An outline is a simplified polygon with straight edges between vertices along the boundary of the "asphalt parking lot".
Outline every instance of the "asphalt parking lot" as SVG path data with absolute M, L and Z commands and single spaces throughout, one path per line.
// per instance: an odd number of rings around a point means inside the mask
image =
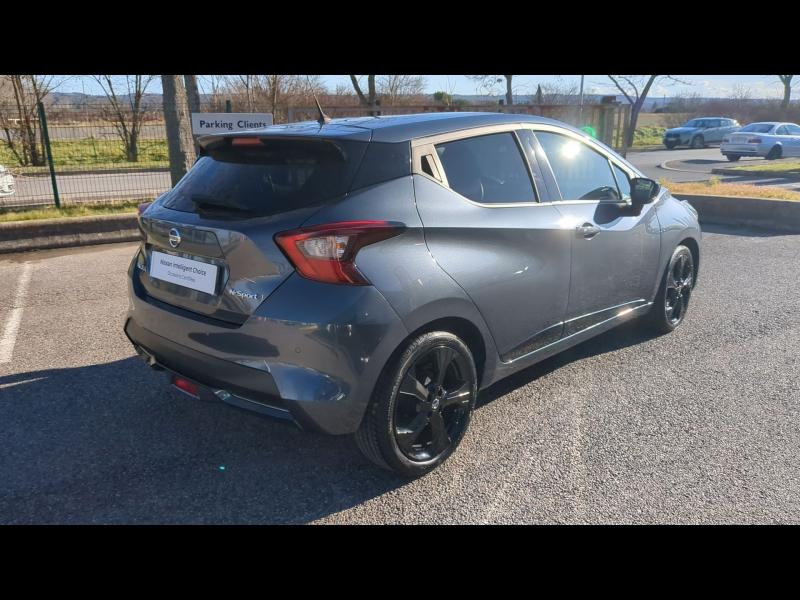
M 446 464 L 426 477 L 409 483 L 363 460 L 351 440 L 312 434 L 221 404 L 200 402 L 167 390 L 163 376 L 139 362 L 121 329 L 126 301 L 125 272 L 136 245 L 124 244 L 0 257 L 0 523 L 800 523 L 800 236 L 708 226 L 704 237 L 698 284 L 686 322 L 673 334 L 654 338 L 631 322 L 498 384 L 482 394 L 467 439 Z

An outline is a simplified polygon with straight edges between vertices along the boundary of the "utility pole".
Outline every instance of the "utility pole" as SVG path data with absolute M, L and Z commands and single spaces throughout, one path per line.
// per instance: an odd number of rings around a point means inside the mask
M 163 108 L 165 120 L 170 168 L 171 182 L 174 187 L 191 167 L 194 160 L 193 138 L 191 132 L 191 126 L 185 89 L 182 75 L 162 75 Z
M 581 75 L 580 85 L 579 108 L 579 125 L 583 121 L 582 117 L 584 100 L 584 75 Z

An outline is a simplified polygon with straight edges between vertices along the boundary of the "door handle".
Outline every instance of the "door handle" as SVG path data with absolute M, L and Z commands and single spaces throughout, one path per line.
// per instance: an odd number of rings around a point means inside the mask
M 579 233 L 586 239 L 590 239 L 596 235 L 600 232 L 600 228 L 588 222 L 581 225 L 576 228 Z

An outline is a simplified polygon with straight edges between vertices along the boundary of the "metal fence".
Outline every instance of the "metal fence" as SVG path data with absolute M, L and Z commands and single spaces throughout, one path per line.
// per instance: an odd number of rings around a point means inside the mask
M 150 106 L 141 114 L 139 128 L 133 127 L 134 115 L 129 111 L 118 114 L 106 103 L 74 105 L 58 104 L 22 111 L 13 104 L 0 104 L 0 168 L 0 194 L 0 210 L 50 206 L 151 200 L 171 187 L 166 134 L 162 106 Z M 450 111 L 495 111 L 542 115 L 580 126 L 588 125 L 594 128 L 599 139 L 623 152 L 624 131 L 629 119 L 629 107 L 613 104 L 591 104 L 581 108 L 575 105 L 484 105 L 447 107 L 440 105 L 410 105 L 367 108 L 358 106 L 325 106 L 326 113 L 333 117 L 399 114 Z M 287 107 L 288 122 L 317 119 L 316 107 Z M 267 107 L 257 106 L 254 112 L 270 112 Z
M 79 203 L 114 202 L 128 200 L 151 199 L 170 188 L 170 180 L 166 135 L 161 107 L 143 110 L 140 126 L 133 128 L 133 116 L 130 111 L 119 116 L 107 105 L 53 105 L 39 110 L 35 108 L 22 111 L 14 104 L 0 105 L 0 163 L 13 178 L 13 194 L 0 186 L 0 209 L 52 206 L 58 202 L 63 206 Z

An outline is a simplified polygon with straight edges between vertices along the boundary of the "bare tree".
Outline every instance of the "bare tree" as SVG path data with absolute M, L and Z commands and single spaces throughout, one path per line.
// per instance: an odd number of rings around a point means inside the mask
M 200 112 L 200 94 L 196 75 L 184 75 L 184 82 L 187 96 L 187 100 L 190 112 Z
M 0 111 L 0 127 L 3 131 L 7 148 L 21 166 L 43 166 L 45 162 L 44 150 L 38 121 L 37 106 L 55 87 L 56 83 L 54 76 L 26 75 L 2 75 L 4 92 L 11 100 L 7 110 Z
M 376 81 L 376 75 L 367 75 L 368 91 L 368 97 L 365 96 L 360 86 L 359 81 L 356 75 L 350 75 L 351 82 L 360 102 L 361 106 L 372 108 L 376 107 L 377 96 L 375 79 Z
M 503 79 L 499 78 L 502 76 L 494 75 L 470 75 L 468 77 L 477 83 L 479 88 L 492 95 L 498 84 L 505 82 L 505 103 L 509 106 L 513 104 L 513 91 L 512 84 L 514 75 L 503 75 Z
M 129 75 L 117 77 L 109 75 L 93 76 L 103 90 L 109 103 L 108 107 L 103 108 L 103 117 L 113 124 L 123 145 L 127 161 L 132 162 L 138 162 L 139 142 L 142 123 L 146 112 L 142 100 L 148 86 L 155 79 L 155 75 Z M 126 91 L 124 96 L 118 95 L 118 90 L 122 85 Z
M 163 105 L 167 137 L 171 180 L 173 187 L 182 178 L 191 167 L 194 156 L 193 141 L 189 116 L 187 99 L 182 76 L 178 75 L 162 75 Z
M 680 83 L 686 83 L 677 79 L 673 76 L 665 75 L 607 75 L 616 87 L 622 94 L 631 106 L 630 122 L 626 134 L 626 147 L 632 146 L 639 114 L 646 98 L 654 82 L 660 77 L 667 78 Z
M 377 88 L 378 92 L 382 98 L 387 100 L 389 104 L 395 104 L 399 98 L 406 96 L 417 96 L 424 94 L 427 81 L 424 76 L 412 75 L 383 75 L 378 78 L 377 83 Z
M 784 93 L 783 98 L 781 103 L 781 107 L 784 111 L 789 107 L 790 99 L 791 99 L 792 81 L 794 75 L 778 75 L 779 78 L 784 87 Z

